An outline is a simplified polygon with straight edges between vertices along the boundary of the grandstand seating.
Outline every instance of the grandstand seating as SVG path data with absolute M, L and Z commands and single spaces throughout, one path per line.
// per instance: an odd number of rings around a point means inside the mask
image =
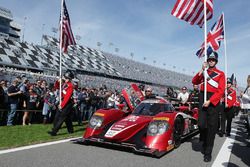
M 179 73 L 159 68 L 153 66 L 138 62 L 94 49 L 83 46 L 78 45 L 74 46 L 70 46 L 68 50 L 68 54 L 63 54 L 62 59 L 62 65 L 64 69 L 68 68 L 76 70 L 102 73 L 103 74 L 107 74 L 111 76 L 116 76 L 146 82 L 153 83 L 161 85 L 166 85 L 179 87 L 186 86 L 191 88 L 191 76 L 189 76 Z M 58 40 L 52 37 L 48 36 L 43 36 L 43 40 L 44 40 L 46 44 L 42 46 L 19 42 L 7 39 L 0 39 L 0 64 L 4 65 L 17 67 L 21 67 L 25 69 L 36 69 L 41 71 L 42 73 L 43 69 L 59 70 L 59 50 L 58 48 L 59 44 Z M 102 78 L 103 79 L 97 79 L 94 81 L 100 84 L 104 82 L 107 84 L 111 84 L 117 82 L 113 80 L 110 82 Z M 127 81 L 123 81 L 125 82 L 119 85 L 127 85 Z M 82 75 L 80 78 L 84 79 L 86 76 Z

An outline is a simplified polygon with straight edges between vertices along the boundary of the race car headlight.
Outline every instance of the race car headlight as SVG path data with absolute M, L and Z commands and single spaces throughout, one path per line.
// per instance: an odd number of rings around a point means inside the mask
M 148 132 L 151 134 L 157 134 L 158 130 L 157 124 L 153 123 L 151 124 L 150 124 L 148 128 Z
M 169 125 L 168 122 L 164 121 L 154 121 L 150 123 L 148 127 L 148 135 L 153 136 L 162 134 L 167 131 Z
M 89 122 L 89 126 L 92 128 L 97 128 L 101 127 L 103 120 L 103 118 L 102 117 L 93 115 L 90 120 Z

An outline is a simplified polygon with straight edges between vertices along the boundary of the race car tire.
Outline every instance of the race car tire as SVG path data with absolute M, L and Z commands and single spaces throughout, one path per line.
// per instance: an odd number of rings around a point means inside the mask
M 183 130 L 183 119 L 179 117 L 177 117 L 174 123 L 173 140 L 174 138 L 174 147 L 177 148 L 181 145 L 181 138 Z

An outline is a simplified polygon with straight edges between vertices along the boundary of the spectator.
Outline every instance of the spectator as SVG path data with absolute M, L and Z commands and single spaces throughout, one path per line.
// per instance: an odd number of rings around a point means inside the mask
M 8 96 L 10 107 L 10 112 L 8 114 L 7 126 L 11 126 L 13 125 L 13 121 L 15 116 L 18 102 L 20 94 L 22 94 L 22 91 L 19 90 L 18 85 L 18 79 L 14 79 L 11 86 L 9 87 L 7 93 L 8 91 Z
M 26 106 L 28 111 L 25 111 L 23 117 L 23 126 L 25 126 L 27 122 L 30 125 L 32 114 L 37 108 L 39 104 L 38 103 L 38 96 L 34 90 L 34 86 L 32 85 L 30 85 L 29 89 L 28 98 L 27 96 L 27 101 L 24 102 L 25 106 L 25 108 Z
M 243 112 L 246 116 L 245 115 L 246 122 L 247 134 L 248 132 L 247 141 L 248 142 L 247 146 L 250 147 L 250 75 L 248 75 L 247 82 L 247 86 L 244 92 L 240 92 L 242 93 L 240 95 L 242 100 L 241 101 L 241 107 L 243 111 Z
M 44 102 L 42 111 L 43 119 L 43 124 L 46 124 L 47 123 L 47 119 L 49 108 L 49 102 L 48 102 L 50 95 L 50 91 L 47 91 L 44 96 Z
M 183 86 L 185 87 L 182 87 L 181 91 L 178 95 L 177 99 L 179 99 L 182 106 L 183 105 L 187 105 L 187 102 L 189 97 L 189 93 L 187 91 L 187 87 Z
M 115 96 L 113 92 L 111 91 L 109 91 L 108 94 L 107 104 L 107 108 L 114 108 L 115 106 Z
M 98 103 L 98 98 L 96 93 L 96 89 L 91 89 L 91 90 L 89 94 L 89 102 L 90 104 L 88 114 L 88 120 L 90 120 L 90 119 L 95 111 L 96 111 L 96 107 Z
M 189 94 L 188 103 L 190 104 L 190 108 L 192 109 L 197 108 L 199 108 L 199 86 L 197 85 L 193 85 L 193 91 Z
M 0 88 L 2 88 L 3 92 L 3 100 L 2 98 L 0 102 L 2 106 L 0 108 L 1 112 L 0 110 L 0 125 L 6 125 L 7 118 L 8 112 L 8 99 L 7 90 L 8 90 L 7 86 L 7 82 L 3 80 L 0 83 Z
M 153 94 L 152 89 L 153 88 L 149 87 L 145 90 L 145 99 L 155 98 L 156 96 Z
M 78 116 L 79 120 L 80 118 L 81 124 L 83 120 L 87 120 L 86 113 L 87 115 L 86 111 L 87 113 L 87 99 L 88 95 L 87 94 L 87 90 L 86 88 L 82 88 L 82 91 L 79 93 L 78 98 L 79 103 L 80 107 L 80 115 Z
M 5 83 L 4 79 L 3 81 L 2 79 L 0 82 L 0 124 L 4 123 L 3 122 L 4 116 L 4 102 L 5 94 L 3 86 Z
M 169 98 L 177 98 L 176 91 L 175 93 L 172 87 L 168 87 L 166 93 L 166 97 Z
M 55 92 L 52 90 L 48 92 L 50 93 L 49 94 L 47 102 L 49 107 L 48 110 L 48 112 L 46 116 L 46 122 L 44 123 L 50 122 L 48 123 L 52 123 L 54 119 L 57 107 L 55 106 L 57 105 Z

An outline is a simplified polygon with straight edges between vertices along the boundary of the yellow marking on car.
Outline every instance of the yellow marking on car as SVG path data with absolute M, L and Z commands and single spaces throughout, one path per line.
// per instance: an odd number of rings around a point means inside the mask
M 106 114 L 100 113 L 96 113 L 93 115 L 100 116 L 104 116 Z
M 169 118 L 167 117 L 156 117 L 152 119 L 155 120 L 164 120 L 169 121 Z
M 174 147 L 174 145 L 172 144 L 167 147 L 167 151 L 172 150 Z

